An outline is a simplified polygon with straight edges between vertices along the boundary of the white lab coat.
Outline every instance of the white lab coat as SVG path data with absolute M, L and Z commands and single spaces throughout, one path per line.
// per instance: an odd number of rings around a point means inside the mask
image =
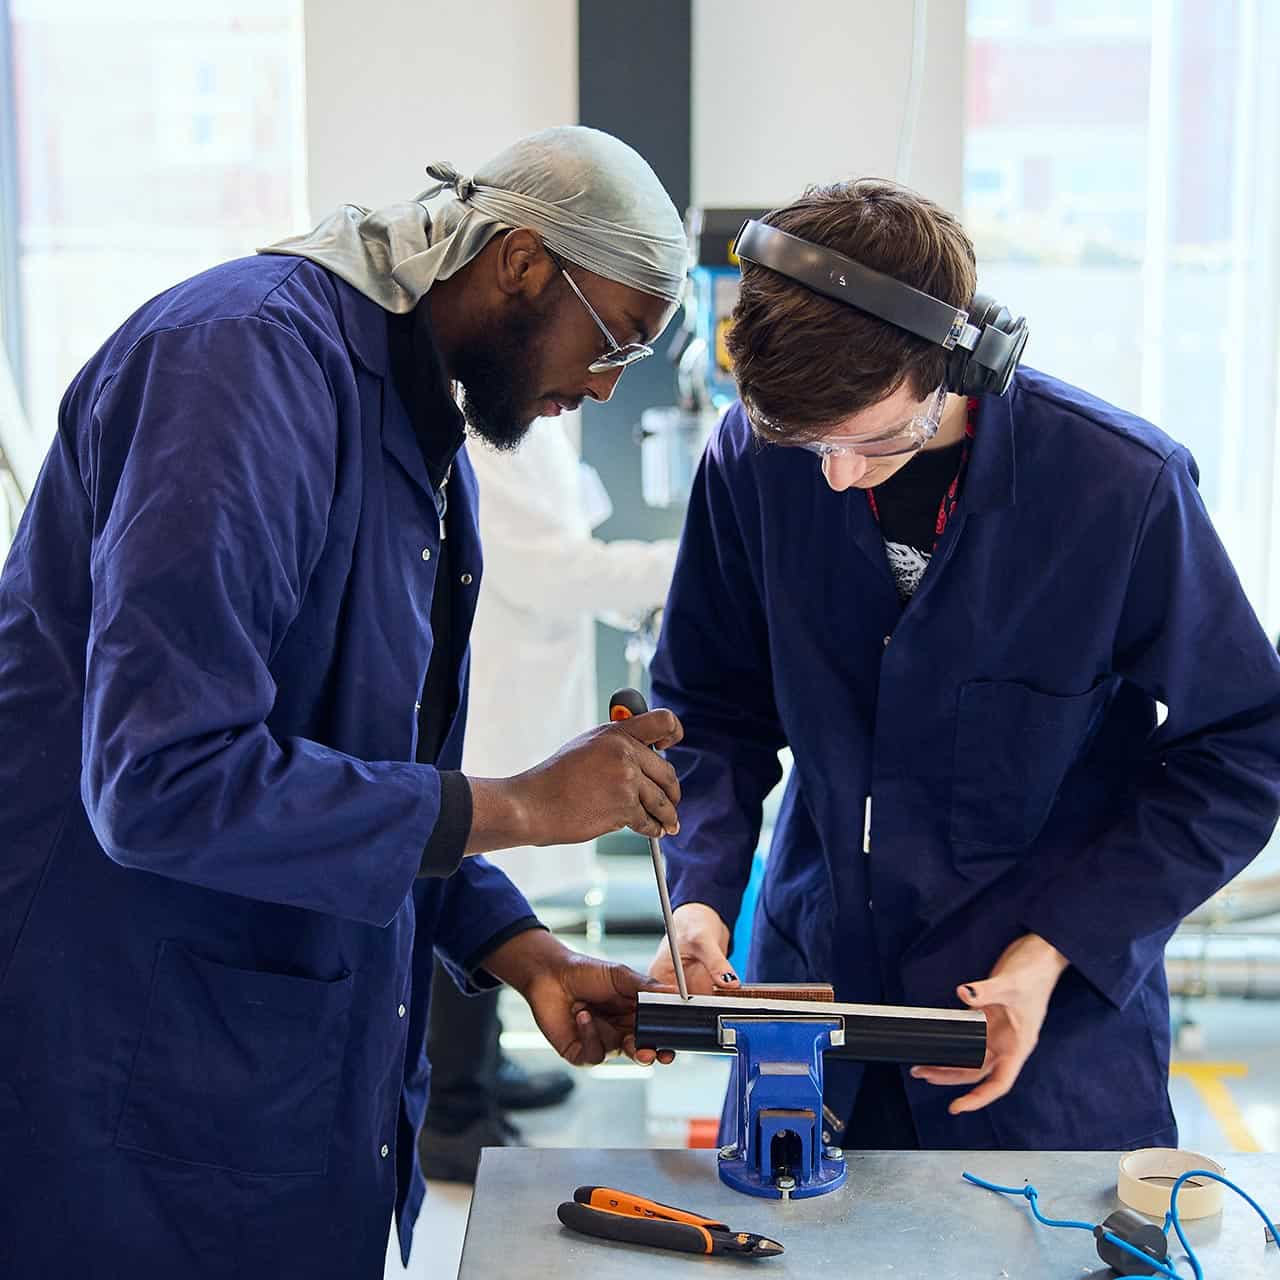
M 638 621 L 664 601 L 676 558 L 676 541 L 599 540 L 591 531 L 609 515 L 608 499 L 594 471 L 582 463 L 560 419 L 538 419 L 517 452 L 501 454 L 475 440 L 468 449 L 480 485 L 479 516 L 485 571 L 473 629 L 470 704 L 463 767 L 472 776 L 503 777 L 518 773 L 553 754 L 562 745 L 606 717 L 596 686 L 594 622 L 598 617 L 614 626 L 625 617 Z M 594 877 L 594 844 L 515 849 L 491 855 L 531 899 L 590 885 Z

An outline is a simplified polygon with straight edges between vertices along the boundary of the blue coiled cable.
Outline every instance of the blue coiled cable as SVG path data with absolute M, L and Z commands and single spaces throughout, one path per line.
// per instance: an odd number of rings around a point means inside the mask
M 1166 1234 L 1172 1225 L 1192 1267 L 1195 1280 L 1204 1280 L 1203 1269 L 1190 1243 L 1187 1239 L 1177 1212 L 1177 1196 L 1184 1184 L 1192 1178 L 1207 1178 L 1222 1184 L 1242 1197 L 1258 1214 L 1279 1246 L 1280 1234 L 1259 1204 L 1239 1186 L 1221 1175 L 1205 1170 L 1191 1170 L 1179 1176 L 1170 1190 L 1170 1208 L 1162 1229 Z M 1039 1210 L 1037 1189 L 1029 1183 L 1021 1187 L 1009 1187 L 989 1182 L 966 1171 L 962 1176 L 968 1181 L 987 1190 L 1026 1199 L 1036 1220 L 1043 1225 L 1059 1228 L 1080 1229 L 1094 1234 L 1095 1225 L 1080 1221 L 1050 1219 Z M 1104 1239 L 1136 1257 L 1170 1280 L 1184 1280 L 1171 1264 L 1163 1263 L 1110 1232 L 1103 1231 Z

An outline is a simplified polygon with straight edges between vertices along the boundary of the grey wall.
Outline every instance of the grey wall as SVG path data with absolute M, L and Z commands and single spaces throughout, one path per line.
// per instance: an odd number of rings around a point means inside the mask
M 691 164 L 691 0 L 651 0 L 641 7 L 627 0 L 579 0 L 579 121 L 614 134 L 636 148 L 651 164 L 680 210 L 690 202 Z M 597 469 L 612 499 L 615 514 L 597 531 L 604 538 L 677 536 L 683 519 L 680 510 L 653 510 L 643 504 L 640 482 L 640 452 L 634 436 L 644 408 L 673 400 L 672 367 L 664 356 L 671 339 L 671 329 L 658 346 L 656 356 L 627 370 L 607 405 L 585 404 L 582 411 L 582 448 L 584 459 Z M 602 713 L 612 690 L 626 683 L 625 640 L 616 630 L 597 627 L 598 675 Z M 601 844 L 606 848 L 628 839 L 621 835 Z

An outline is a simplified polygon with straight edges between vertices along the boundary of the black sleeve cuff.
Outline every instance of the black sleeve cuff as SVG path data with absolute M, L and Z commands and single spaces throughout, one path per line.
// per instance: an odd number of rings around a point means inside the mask
M 546 926 L 534 916 L 530 915 L 514 921 L 491 937 L 466 960 L 463 967 L 472 974 L 481 967 L 483 961 L 504 943 L 521 934 L 536 929 L 546 930 Z
M 463 772 L 451 770 L 441 770 L 439 774 L 441 788 L 438 818 L 424 849 L 418 872 L 419 877 L 448 877 L 458 869 L 463 859 L 473 820 L 473 801 L 469 783 Z

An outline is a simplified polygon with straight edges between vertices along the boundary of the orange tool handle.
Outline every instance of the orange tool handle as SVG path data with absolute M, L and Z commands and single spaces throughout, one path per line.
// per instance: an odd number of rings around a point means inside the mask
M 596 1186 L 578 1187 L 574 1194 L 575 1202 L 596 1209 L 625 1216 L 660 1219 L 699 1227 L 729 1231 L 724 1223 L 612 1188 Z
M 580 1233 L 613 1241 L 696 1254 L 709 1255 L 717 1252 L 716 1239 L 707 1228 L 658 1218 L 636 1217 L 597 1209 L 575 1202 L 564 1202 L 558 1207 L 557 1215 L 562 1225 Z

